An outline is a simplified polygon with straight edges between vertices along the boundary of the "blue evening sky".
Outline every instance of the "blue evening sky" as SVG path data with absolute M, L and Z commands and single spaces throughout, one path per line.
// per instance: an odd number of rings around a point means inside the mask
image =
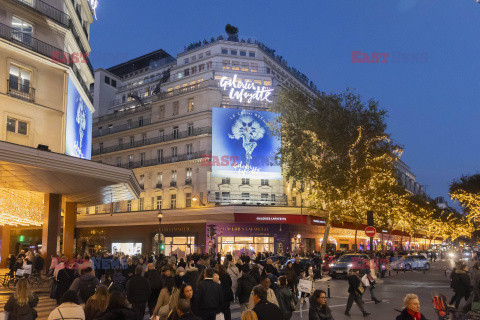
M 371 0 L 367 1 L 347 0 L 328 1 L 324 0 L 244 0 L 240 1 L 200 0 L 99 0 L 98 19 L 92 26 L 91 39 L 92 50 L 91 58 L 94 68 L 106 68 L 160 48 L 174 56 L 190 43 L 224 34 L 224 26 L 229 22 L 239 28 L 240 37 L 256 39 L 275 49 L 292 65 L 310 77 L 320 90 L 337 92 L 348 87 L 353 88 L 366 99 L 371 98 L 379 100 L 389 113 L 389 130 L 396 141 L 406 147 L 402 159 L 410 166 L 420 184 L 425 185 L 430 196 L 444 196 L 448 199 L 448 184 L 463 174 L 474 174 L 480 169 L 479 85 L 480 81 L 480 4 L 473 0 Z M 389 53 L 388 63 L 352 63 L 352 51 Z M 404 56 L 411 60 L 403 61 Z

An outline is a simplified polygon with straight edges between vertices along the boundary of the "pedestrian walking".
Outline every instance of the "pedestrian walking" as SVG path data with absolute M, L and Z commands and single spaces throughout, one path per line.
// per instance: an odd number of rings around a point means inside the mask
M 236 293 L 238 283 L 238 279 L 239 279 L 241 275 L 239 270 L 233 261 L 225 260 L 229 262 L 227 262 L 227 271 L 231 279 L 232 285 L 231 289 L 233 293 Z
M 296 309 L 296 305 L 298 301 L 295 300 L 294 296 L 288 287 L 287 282 L 286 276 L 281 276 L 279 279 L 280 286 L 277 293 L 277 300 L 279 305 L 280 311 L 281 309 L 283 315 L 282 320 L 288 320 L 292 317 L 293 313 Z
M 37 305 L 39 300 L 35 293 L 31 292 L 28 286 L 28 280 L 23 278 L 18 280 L 15 292 L 10 296 L 8 300 L 4 306 L 4 310 L 9 313 L 8 320 L 33 320 L 37 318 L 37 311 L 34 309 Z
M 147 278 L 150 284 L 151 289 L 151 293 L 148 302 L 148 307 L 150 315 L 152 315 L 156 305 L 160 292 L 162 288 L 162 282 L 161 273 L 157 270 L 154 268 L 154 264 L 152 263 L 148 263 L 147 268 L 147 270 L 145 274 L 145 278 Z
M 49 315 L 48 320 L 61 320 L 66 319 L 85 320 L 85 314 L 83 308 L 79 304 L 79 299 L 76 291 L 69 290 L 60 298 L 60 305 L 55 308 Z
M 238 281 L 236 295 L 239 301 L 240 306 L 242 312 L 248 310 L 248 304 L 251 293 L 253 289 L 257 284 L 254 278 L 250 275 L 248 263 L 244 265 L 242 265 L 242 274 Z
M 471 310 L 472 303 L 475 302 L 480 302 L 480 262 L 476 262 L 472 268 L 471 273 L 472 289 L 472 293 L 469 298 L 464 307 L 463 310 L 465 313 Z
M 459 309 L 458 308 L 463 297 L 466 300 L 468 300 L 471 292 L 470 278 L 468 274 L 468 267 L 466 264 L 462 264 L 459 269 L 456 270 L 452 285 L 455 293 L 455 308 Z
M 191 311 L 190 302 L 184 299 L 180 299 L 177 304 L 175 310 L 179 320 L 200 320 L 202 319 L 194 315 Z
M 197 303 L 198 307 L 199 315 L 202 320 L 215 320 L 217 314 L 221 313 L 223 305 L 223 291 L 221 285 L 213 281 L 214 275 L 214 270 L 211 268 L 206 268 L 204 275 L 205 279 L 198 284 L 197 295 Z
M 196 302 L 196 297 L 195 299 L 193 288 L 191 285 L 187 284 L 183 284 L 181 288 L 179 290 L 179 300 L 182 299 L 187 300 L 190 304 L 191 311 L 194 315 L 198 315 L 198 310 Z
M 126 293 L 128 300 L 132 305 L 132 310 L 137 314 L 137 320 L 143 320 L 144 315 L 146 306 L 151 293 L 150 283 L 146 278 L 142 276 L 143 266 L 140 265 L 135 268 L 135 275 L 128 280 L 126 286 Z
M 404 305 L 405 307 L 399 316 L 397 316 L 396 320 L 426 320 L 425 316 L 420 313 L 420 303 L 417 295 L 413 294 L 407 294 L 404 299 Z
M 374 290 L 376 282 L 372 275 L 368 273 L 363 276 L 361 280 L 364 287 L 369 289 L 371 297 L 371 300 L 375 302 L 375 304 L 382 302 L 381 300 L 377 299 L 374 293 Z
M 58 306 L 60 303 L 60 299 L 66 291 L 70 290 L 70 287 L 75 279 L 75 274 L 73 269 L 71 269 L 67 258 L 64 256 L 61 264 L 57 265 L 54 275 L 56 280 L 58 284 L 55 296 Z
M 223 304 L 222 311 L 225 320 L 231 320 L 231 314 L 230 305 L 234 300 L 234 295 L 232 289 L 232 280 L 225 266 L 220 264 L 218 265 L 219 277 L 220 282 L 223 292 Z
M 326 292 L 322 290 L 315 290 L 311 297 L 310 296 L 309 318 L 308 320 L 334 320 L 330 309 L 327 305 L 326 296 Z
M 87 300 L 84 311 L 85 313 L 85 320 L 94 320 L 101 314 L 105 311 L 107 307 L 108 297 L 108 289 L 106 285 L 101 284 L 97 286 L 97 287 L 94 295 Z
M 349 312 L 354 302 L 355 302 L 361 311 L 364 317 L 365 317 L 371 314 L 366 312 L 363 305 L 362 296 L 364 289 L 362 285 L 361 281 L 359 277 L 359 271 L 357 270 L 356 272 L 350 271 L 348 278 L 349 287 L 348 290 L 349 295 L 345 312 L 344 314 L 347 316 L 351 316 Z
M 116 320 L 120 319 L 125 320 L 134 320 L 138 319 L 136 312 L 130 309 L 130 305 L 128 300 L 124 293 L 117 290 L 115 290 L 110 293 L 109 292 L 107 308 L 96 320 Z
M 304 280 L 311 282 L 313 287 L 314 275 L 313 268 L 309 265 L 307 265 L 305 271 L 301 273 L 301 278 Z M 306 297 L 307 299 L 310 295 L 310 293 L 308 292 L 301 292 L 301 296 L 300 303 L 303 304 L 306 302 Z
M 165 287 L 161 290 L 155 307 L 152 313 L 153 319 L 157 319 L 157 317 L 161 320 L 167 319 L 170 313 L 175 307 L 178 301 L 179 291 L 176 287 L 174 279 L 171 277 L 167 277 L 165 283 Z
M 295 296 L 296 294 L 297 296 L 298 292 L 296 289 L 297 277 L 298 275 L 296 273 L 294 267 L 293 269 L 293 264 L 292 262 L 288 262 L 286 267 L 285 270 L 285 274 L 287 278 L 287 282 L 290 289 Z
M 277 306 L 278 308 L 278 300 L 277 300 L 275 292 L 270 288 L 271 284 L 271 280 L 267 277 L 263 279 L 262 280 L 260 284 L 266 291 L 267 293 L 267 301 Z M 251 309 L 255 306 L 254 299 L 254 293 L 252 290 L 252 292 L 249 299 L 249 309 Z
M 267 300 L 267 291 L 264 286 L 258 285 L 253 288 L 253 298 L 254 308 L 252 309 L 256 314 L 259 320 L 263 320 L 282 319 L 282 313 L 278 306 L 272 303 Z

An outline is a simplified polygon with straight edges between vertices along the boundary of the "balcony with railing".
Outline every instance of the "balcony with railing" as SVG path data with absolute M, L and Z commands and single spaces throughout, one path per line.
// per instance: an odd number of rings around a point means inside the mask
M 67 54 L 62 50 L 38 39 L 27 33 L 23 33 L 8 26 L 0 23 L 0 37 L 25 48 L 40 54 L 46 57 L 51 60 L 53 52 L 59 52 L 61 56 L 65 56 Z M 92 98 L 89 92 L 88 88 L 74 63 L 70 61 L 62 63 L 70 67 L 78 79 L 82 87 L 89 98 L 92 102 Z
M 206 154 L 211 154 L 211 151 L 201 151 L 196 153 L 188 154 L 184 154 L 178 155 L 174 157 L 173 156 L 169 157 L 164 157 L 161 159 L 153 159 L 147 160 L 142 163 L 141 161 L 131 162 L 125 163 L 120 166 L 128 169 L 132 169 L 141 167 L 145 167 L 163 164 L 178 162 L 191 160 L 195 159 L 199 159 Z
M 135 148 L 164 142 L 171 141 L 184 138 L 197 136 L 205 134 L 211 134 L 212 130 L 211 127 L 203 127 L 201 128 L 197 128 L 192 131 L 184 131 L 180 132 L 176 135 L 172 134 L 165 135 L 152 138 L 139 140 L 133 143 L 127 143 L 120 145 L 111 146 L 92 150 L 92 155 L 94 156 L 102 154 Z
M 191 185 L 192 183 L 192 178 L 186 178 L 185 183 L 185 185 Z
M 177 181 L 176 180 L 172 180 L 171 182 L 170 180 L 170 187 L 176 187 L 177 185 Z
M 7 80 L 7 94 L 13 97 L 27 101 L 33 102 L 35 98 L 35 89 L 33 88 L 29 85 L 22 84 L 20 83 Z
M 255 206 L 263 205 L 270 206 L 274 205 L 281 206 L 285 206 L 289 204 L 285 201 L 284 197 L 278 196 L 272 198 L 270 194 L 268 197 L 263 197 L 260 195 L 255 195 L 251 194 L 247 199 L 240 194 L 233 194 L 223 195 L 219 193 L 208 194 L 207 201 L 216 205 L 257 205 Z
M 95 130 L 93 132 L 93 136 L 94 138 L 102 136 L 119 132 L 133 129 L 145 126 L 151 124 L 151 120 L 152 119 L 148 118 L 147 119 L 143 119 L 143 122 L 139 121 L 133 121 L 133 122 L 109 127 Z

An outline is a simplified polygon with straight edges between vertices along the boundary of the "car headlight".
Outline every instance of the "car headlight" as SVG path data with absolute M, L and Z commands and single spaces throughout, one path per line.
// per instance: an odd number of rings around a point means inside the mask
M 354 264 L 348 264 L 348 266 L 350 269 L 353 265 Z
M 331 267 L 335 267 L 335 265 L 336 264 L 332 263 L 328 266 Z
M 449 253 L 448 256 L 452 258 L 456 257 L 455 256 L 455 254 L 453 253 Z

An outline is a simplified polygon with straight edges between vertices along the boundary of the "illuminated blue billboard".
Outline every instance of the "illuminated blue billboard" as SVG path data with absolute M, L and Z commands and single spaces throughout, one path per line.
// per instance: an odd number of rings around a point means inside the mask
M 212 121 L 212 155 L 209 163 L 212 167 L 212 176 L 217 177 L 264 179 L 281 179 L 281 168 L 279 162 L 275 157 L 280 147 L 280 139 L 273 135 L 268 124 L 274 122 L 279 115 L 269 112 L 237 109 L 217 108 L 213 108 Z
M 92 114 L 87 105 L 81 96 L 73 82 L 69 78 L 68 85 L 67 112 L 66 116 L 67 118 L 66 130 L 65 153 L 68 155 L 85 159 L 91 159 L 92 133 Z

